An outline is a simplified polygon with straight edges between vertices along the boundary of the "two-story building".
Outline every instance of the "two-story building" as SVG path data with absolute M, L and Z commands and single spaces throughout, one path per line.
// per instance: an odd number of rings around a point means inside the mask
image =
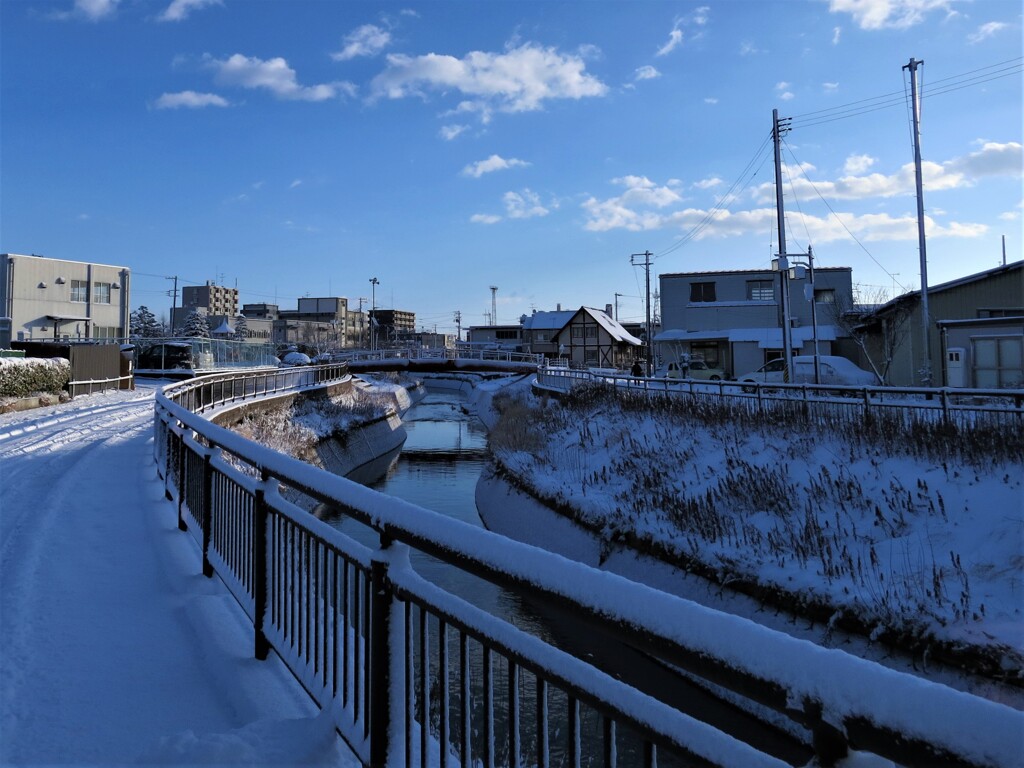
M 555 311 L 536 311 L 529 315 L 524 315 L 521 319 L 522 343 L 523 349 L 534 354 L 542 354 L 546 358 L 557 358 L 559 352 L 556 337 L 561 330 L 571 321 L 576 311 L 563 311 L 559 308 Z
M 129 332 L 131 271 L 125 267 L 56 259 L 34 255 L 0 254 L 0 347 L 9 347 L 12 341 L 49 340 L 123 340 Z
M 628 368 L 637 358 L 643 345 L 642 341 L 629 333 L 605 311 L 587 307 L 581 307 L 572 314 L 567 323 L 557 332 L 552 340 L 558 350 L 558 357 L 567 359 L 571 365 L 592 368 Z
M 784 355 L 781 273 L 770 270 L 733 270 L 666 274 L 660 276 L 662 331 L 655 336 L 663 363 L 678 362 L 685 355 L 703 359 L 709 367 L 722 367 L 730 377 L 755 370 L 767 362 Z M 852 270 L 846 267 L 815 268 L 813 288 L 807 270 L 799 271 L 787 281 L 793 355 L 814 354 L 815 334 L 818 354 L 857 357 L 856 352 L 836 323 L 839 312 L 852 307 Z

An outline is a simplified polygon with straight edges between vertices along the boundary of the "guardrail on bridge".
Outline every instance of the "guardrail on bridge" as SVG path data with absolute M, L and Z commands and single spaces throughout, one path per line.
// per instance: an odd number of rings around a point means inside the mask
M 1016 765 L 1024 715 L 1010 708 L 795 639 L 386 496 L 257 445 L 208 421 L 202 414 L 235 402 L 343 380 L 344 365 L 203 377 L 169 387 L 157 396 L 154 451 L 168 497 L 177 504 L 180 528 L 191 531 L 202 549 L 204 574 L 219 576 L 254 624 L 254 655 L 263 659 L 273 649 L 319 705 L 332 711 L 336 727 L 364 764 L 374 766 L 521 765 L 595 762 L 605 766 L 699 764 L 730 766 L 785 766 L 784 762 L 677 711 L 537 638 L 484 612 L 420 577 L 409 564 L 409 550 L 419 550 L 462 570 L 553 605 L 562 613 L 786 716 L 812 731 L 818 756 L 825 765 L 852 748 L 870 751 L 905 765 Z M 379 546 L 368 549 L 283 498 L 282 485 L 324 503 L 378 532 Z

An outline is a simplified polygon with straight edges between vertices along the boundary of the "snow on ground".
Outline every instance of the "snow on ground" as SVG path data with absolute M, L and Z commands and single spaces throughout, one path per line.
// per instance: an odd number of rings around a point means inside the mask
M 252 626 L 219 581 L 201 576 L 201 559 L 191 535 L 177 531 L 174 506 L 165 501 L 152 457 L 153 397 L 157 384 L 141 383 L 136 391 L 77 397 L 68 404 L 0 416 L 0 763 L 105 765 L 143 763 L 174 765 L 357 765 L 332 728 L 275 656 L 262 663 L 252 657 Z
M 719 569 L 725 579 L 741 577 L 842 606 L 879 628 L 906 628 L 948 642 L 1004 649 L 1007 673 L 1019 675 L 1024 644 L 1024 468 L 1017 459 L 995 459 L 986 463 L 935 462 L 898 446 L 881 449 L 851 444 L 841 435 L 787 433 L 784 440 L 768 429 L 738 430 L 725 423 L 705 425 L 657 412 L 627 412 L 601 405 L 568 414 L 561 407 L 540 405 L 532 413 L 516 411 L 510 446 L 491 446 L 504 464 L 542 496 L 572 506 L 611 541 L 632 532 Z M 544 438 L 529 446 L 531 429 L 522 425 L 531 419 Z M 490 402 L 485 402 L 485 421 L 495 421 Z

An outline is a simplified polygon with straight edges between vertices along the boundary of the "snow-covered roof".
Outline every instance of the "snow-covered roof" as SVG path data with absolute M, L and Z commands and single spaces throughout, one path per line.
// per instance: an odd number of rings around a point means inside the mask
M 221 335 L 232 335 L 236 332 L 234 328 L 230 325 L 226 319 L 225 319 L 220 326 L 210 333 Z
M 552 311 L 536 312 L 523 320 L 522 324 L 523 330 L 559 330 L 565 326 L 572 318 L 576 313 L 575 309 L 571 311 Z
M 642 340 L 632 335 L 617 321 L 610 317 L 603 311 L 582 306 L 581 310 L 587 313 L 596 320 L 613 339 L 614 341 L 639 346 L 643 344 Z

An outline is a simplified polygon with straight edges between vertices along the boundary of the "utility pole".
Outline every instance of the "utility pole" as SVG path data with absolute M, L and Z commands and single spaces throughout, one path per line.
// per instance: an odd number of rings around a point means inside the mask
M 788 131 L 791 118 L 779 119 L 777 108 L 773 112 L 773 133 L 776 195 L 777 201 L 777 219 L 779 246 L 779 253 L 777 264 L 780 275 L 781 304 L 783 317 L 782 328 L 784 363 L 784 382 L 791 382 L 792 348 L 790 313 L 790 301 L 788 279 L 788 261 L 786 253 L 785 224 L 781 170 L 781 155 L 780 140 L 783 133 Z
M 174 336 L 174 317 L 178 292 L 178 277 L 177 275 L 164 278 L 173 281 L 172 302 L 172 307 L 169 324 L 170 326 L 170 335 Z
M 457 337 L 456 341 L 461 343 L 461 319 L 462 315 L 461 311 L 455 311 L 454 315 L 454 319 L 456 323 L 457 327 Z
M 644 253 L 631 254 L 631 264 L 634 266 L 642 265 L 645 269 L 646 295 L 645 303 L 646 319 L 646 373 L 647 377 L 651 377 L 652 373 L 652 339 L 653 331 L 651 327 L 650 286 L 650 258 L 653 254 L 645 249 Z M 639 262 L 634 260 L 642 256 L 645 261 Z
M 1002 234 L 1002 266 L 1006 267 L 1006 236 Z
M 915 173 L 921 282 L 921 303 L 923 358 L 921 374 L 922 386 L 929 387 L 932 383 L 932 365 L 929 326 L 928 288 L 926 247 L 920 141 L 920 102 L 917 89 L 917 68 L 925 62 L 912 59 L 902 68 L 910 70 L 913 129 Z
M 359 337 L 359 346 L 365 348 L 366 342 L 365 333 L 367 325 L 365 316 L 363 312 L 363 305 L 367 299 L 363 296 L 358 298 L 359 305 L 358 310 L 360 322 Z
M 618 302 L 619 298 L 625 294 L 618 293 L 614 293 L 615 301 L 615 313 L 614 318 L 617 322 L 619 319 Z
M 496 293 L 499 287 L 493 285 L 489 287 L 491 292 L 491 306 L 490 325 L 497 325 L 496 304 Z
M 371 287 L 371 309 L 369 329 L 370 343 L 371 352 L 376 350 L 376 334 L 374 329 L 376 324 L 375 311 L 375 287 L 379 284 L 379 280 L 375 276 L 369 280 Z

